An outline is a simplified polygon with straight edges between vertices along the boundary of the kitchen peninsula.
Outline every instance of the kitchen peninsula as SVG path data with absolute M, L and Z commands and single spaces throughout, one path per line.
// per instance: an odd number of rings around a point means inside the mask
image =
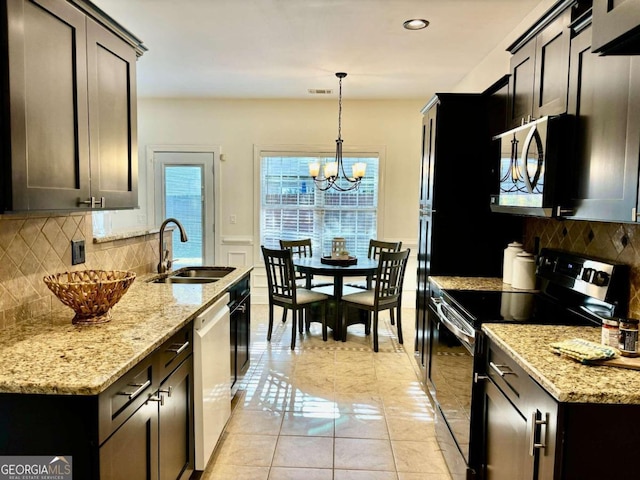
M 77 326 L 71 324 L 72 310 L 60 310 L 40 318 L 34 318 L 4 330 L 0 337 L 0 450 L 4 455 L 61 455 L 72 456 L 74 477 L 83 479 L 113 478 L 117 467 L 119 474 L 135 465 L 153 472 L 163 468 L 164 455 L 159 454 L 171 441 L 185 441 L 190 447 L 187 471 L 193 468 L 191 355 L 193 318 L 240 284 L 247 285 L 251 267 L 237 267 L 218 281 L 201 285 L 150 283 L 157 275 L 140 275 L 119 303 L 112 309 L 112 321 L 101 325 Z M 185 438 L 169 438 L 163 448 L 163 436 L 171 435 L 171 430 L 163 431 L 163 426 L 173 426 L 160 407 L 164 402 L 181 402 L 182 424 L 189 423 Z M 180 388 L 166 387 L 171 376 L 180 375 Z M 127 463 L 120 456 L 126 453 Z

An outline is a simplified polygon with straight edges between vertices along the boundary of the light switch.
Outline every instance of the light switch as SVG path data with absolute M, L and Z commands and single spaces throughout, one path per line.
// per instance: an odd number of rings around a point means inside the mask
M 237 216 L 235 214 L 231 214 L 230 217 L 230 223 L 232 224 L 236 224 L 237 222 Z
M 75 265 L 85 263 L 85 240 L 75 240 L 77 241 L 72 240 L 71 243 L 72 261 L 72 265 Z

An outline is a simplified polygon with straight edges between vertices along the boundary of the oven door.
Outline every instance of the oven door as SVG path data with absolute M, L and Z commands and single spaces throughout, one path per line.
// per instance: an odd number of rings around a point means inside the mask
M 459 313 L 439 298 L 431 298 L 429 308 L 431 347 L 428 386 L 436 408 L 436 432 L 438 441 L 452 476 L 456 480 L 471 478 L 473 470 L 470 466 L 470 447 L 472 416 L 472 396 L 474 388 L 474 370 L 475 332 Z

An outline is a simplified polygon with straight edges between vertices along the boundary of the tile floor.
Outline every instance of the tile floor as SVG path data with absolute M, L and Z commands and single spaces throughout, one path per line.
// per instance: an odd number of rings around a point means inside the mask
M 403 310 L 403 332 L 408 352 L 397 341 L 395 328 L 390 325 L 386 313 L 380 324 L 380 352 L 374 353 L 361 325 L 350 326 L 347 342 L 322 341 L 320 324 L 312 323 L 311 332 L 298 337 L 295 351 L 290 350 L 291 319 L 282 325 L 278 308 L 271 342 L 266 341 L 268 309 L 267 305 L 252 305 L 252 329 L 251 366 L 234 400 L 232 414 L 207 470 L 201 478 L 206 480 L 451 480 L 435 438 L 433 410 L 418 381 L 413 353 L 414 309 Z

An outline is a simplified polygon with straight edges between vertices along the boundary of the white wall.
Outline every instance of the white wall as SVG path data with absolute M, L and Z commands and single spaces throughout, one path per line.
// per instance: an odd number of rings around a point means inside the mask
M 254 232 L 254 216 L 258 214 L 254 207 L 254 145 L 325 145 L 334 151 L 337 132 L 337 102 L 333 100 L 231 100 L 209 99 L 138 99 L 138 135 L 140 162 L 140 210 L 115 212 L 112 217 L 114 230 L 138 227 L 153 223 L 152 217 L 147 218 L 147 199 L 150 186 L 146 183 L 147 171 L 146 147 L 150 145 L 219 145 L 225 158 L 221 165 L 221 213 L 217 231 L 222 241 L 221 250 L 216 257 L 216 263 L 246 262 L 260 268 L 262 260 L 259 255 L 259 232 Z M 421 147 L 421 109 L 428 99 L 410 101 L 343 101 L 342 134 L 345 146 L 384 146 L 386 151 L 386 169 L 381 173 L 384 191 L 381 237 L 390 240 L 400 240 L 415 253 L 417 244 L 417 212 Z M 415 289 L 415 266 L 410 266 L 405 286 L 408 293 Z M 254 275 L 254 285 L 260 288 L 264 282 L 258 269 Z M 405 306 L 413 305 L 413 296 L 407 295 Z M 231 224 L 228 219 L 232 213 L 237 217 L 237 224 Z

